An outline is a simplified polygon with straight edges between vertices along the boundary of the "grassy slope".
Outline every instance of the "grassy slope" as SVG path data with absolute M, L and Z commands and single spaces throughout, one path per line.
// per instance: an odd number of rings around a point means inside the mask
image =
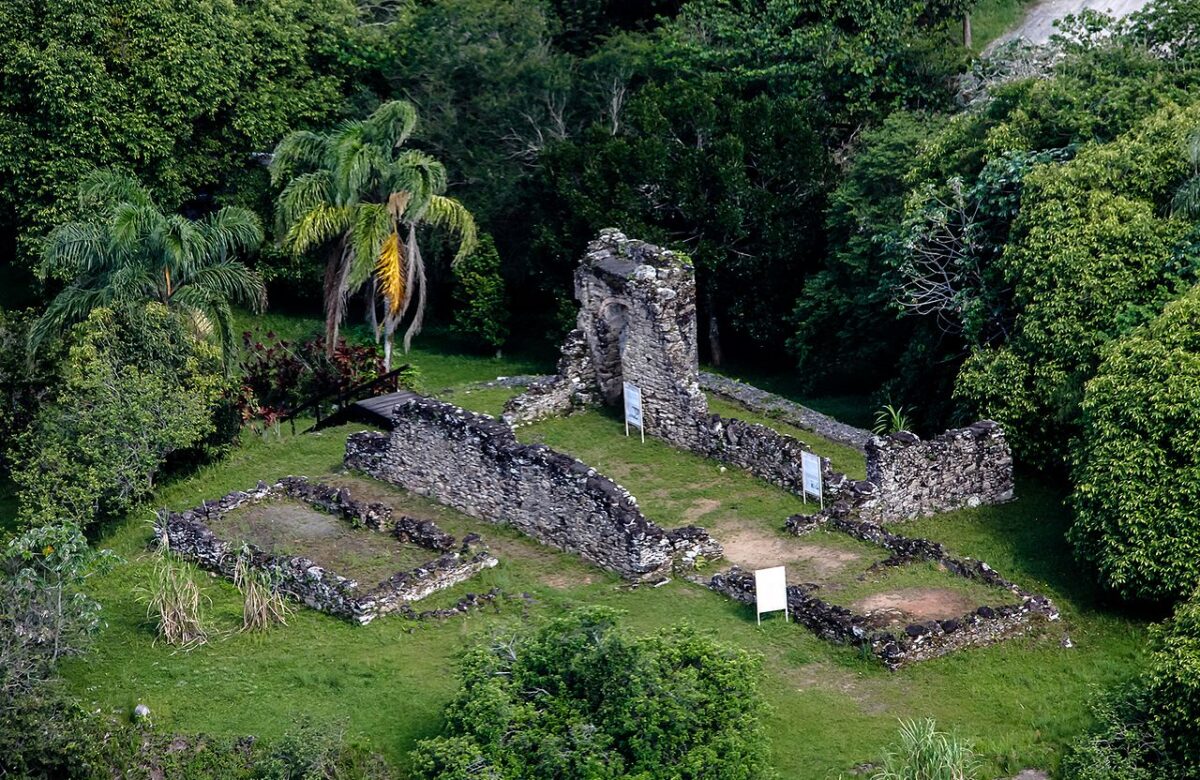
M 644 631 L 685 619 L 721 638 L 764 654 L 775 765 L 789 778 L 833 777 L 876 755 L 894 733 L 897 718 L 928 715 L 978 742 L 996 772 L 1054 764 L 1064 743 L 1088 724 L 1086 701 L 1092 688 L 1132 672 L 1144 639 L 1144 626 L 1097 608 L 1084 574 L 1076 570 L 1062 537 L 1066 519 L 1060 494 L 1022 481 L 1019 500 L 1006 506 L 957 513 L 915 523 L 910 530 L 945 541 L 958 553 L 983 558 L 1017 581 L 1055 596 L 1064 612 L 1064 621 L 1040 635 L 933 661 L 893 674 L 848 648 L 834 647 L 776 619 L 757 630 L 752 612 L 690 583 L 674 582 L 660 589 L 630 589 L 576 558 L 539 547 L 503 528 L 482 528 L 502 559 L 502 566 L 438 598 L 439 603 L 496 584 L 510 593 L 531 592 L 533 606 L 511 601 L 499 610 L 441 623 L 419 624 L 387 618 L 363 629 L 299 608 L 287 626 L 262 637 L 235 634 L 241 607 L 230 584 L 197 574 L 213 604 L 209 618 L 225 632 L 211 644 L 186 655 L 155 644 L 136 593 L 146 584 L 150 566 L 143 553 L 151 514 L 139 510 L 105 539 L 126 561 L 94 582 L 94 593 L 105 606 L 106 624 L 92 653 L 63 667 L 71 688 L 89 705 L 125 712 L 140 700 L 150 705 L 162 729 L 276 736 L 301 715 L 342 723 L 399 763 L 416 740 L 437 732 L 441 708 L 453 691 L 454 656 L 465 644 L 486 636 L 504 622 L 551 614 L 581 603 L 605 603 L 624 609 L 631 624 Z M 791 495 L 656 442 L 625 439 L 615 418 L 592 412 L 526 429 L 521 436 L 590 455 L 594 464 L 635 491 L 646 514 L 668 526 L 690 519 L 706 499 L 724 502 L 724 510 L 773 529 L 802 504 Z M 252 438 L 228 459 L 160 489 L 157 502 L 178 509 L 282 474 L 328 475 L 339 471 L 346 429 L 298 438 Z M 469 381 L 528 370 L 523 365 L 413 351 L 429 385 Z M 426 510 L 459 534 L 475 523 L 447 510 Z M 1062 633 L 1069 632 L 1076 648 L 1060 648 Z M 503 397 L 477 399 L 493 405 Z

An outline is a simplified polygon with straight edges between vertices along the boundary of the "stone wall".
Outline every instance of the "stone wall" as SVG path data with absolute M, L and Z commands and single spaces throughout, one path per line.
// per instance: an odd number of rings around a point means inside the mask
M 867 443 L 867 479 L 877 487 L 877 499 L 862 508 L 862 515 L 885 521 L 903 520 L 968 507 L 1006 502 L 1013 498 L 1014 491 L 1012 454 L 1001 427 L 996 422 L 982 421 L 964 428 L 952 429 L 926 442 L 908 431 L 885 437 L 875 437 Z
M 534 386 L 506 406 L 504 420 L 515 426 L 549 415 L 564 413 L 579 405 L 599 403 L 621 406 L 624 381 L 641 388 L 645 433 L 691 449 L 697 432 L 694 420 L 707 414 L 707 402 L 699 383 L 694 270 L 686 256 L 630 238 L 610 228 L 591 243 L 575 275 L 575 295 L 580 305 L 576 328 L 564 343 L 557 376 Z
M 866 444 L 874 436 L 870 431 L 852 426 L 778 395 L 732 378 L 707 372 L 699 372 L 701 386 L 704 390 L 740 404 L 753 411 L 803 429 L 811 431 L 826 439 L 851 446 L 865 452 Z
M 404 403 L 394 412 L 392 432 L 385 434 L 365 432 L 352 435 L 347 442 L 346 465 L 449 505 L 471 516 L 512 525 L 542 543 L 577 553 L 596 564 L 635 580 L 662 576 L 678 566 L 692 567 L 697 558 L 719 558 L 723 551 L 702 529 L 690 528 L 667 532 L 643 516 L 629 492 L 578 460 L 541 445 L 520 444 L 508 426 L 488 416 L 471 413 L 447 403 L 423 398 Z
M 288 477 L 273 485 L 262 482 L 250 491 L 237 491 L 184 512 L 158 511 L 155 527 L 157 541 L 175 554 L 194 562 L 202 568 L 232 579 L 239 560 L 245 559 L 248 565 L 266 573 L 274 588 L 314 609 L 364 625 L 382 615 L 399 612 L 418 618 L 409 605 L 437 591 L 457 585 L 499 562 L 479 545 L 479 536 L 467 536 L 460 550 L 450 552 L 456 545 L 455 540 L 431 522 L 401 516 L 393 521 L 391 507 L 384 504 L 353 501 L 346 490 L 310 483 L 303 478 Z M 330 571 L 304 556 L 276 556 L 265 552 L 251 544 L 241 545 L 218 537 L 208 523 L 243 506 L 287 497 L 299 500 L 366 529 L 393 534 L 401 539 L 444 554 L 409 571 L 399 572 L 383 582 L 365 588 L 353 580 Z M 477 605 L 481 598 L 469 594 L 450 611 L 459 613 Z M 441 618 L 441 611 L 428 614 Z M 496 593 L 483 600 L 494 600 Z

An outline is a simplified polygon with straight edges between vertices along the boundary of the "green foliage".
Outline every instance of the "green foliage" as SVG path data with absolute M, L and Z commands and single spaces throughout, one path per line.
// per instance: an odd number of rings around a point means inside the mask
M 1070 534 L 1081 558 L 1098 569 L 1102 583 L 1126 598 L 1168 600 L 1191 592 L 1200 581 L 1200 517 L 1196 510 L 1200 478 L 1200 455 L 1195 444 L 1200 436 L 1200 289 L 1195 289 L 1166 307 L 1158 318 L 1108 347 L 1095 377 L 1087 385 L 1082 407 L 1083 430 L 1073 474 L 1076 520 Z
M 367 119 L 348 122 L 325 134 L 295 130 L 277 145 L 270 165 L 273 184 L 286 183 L 277 202 L 277 221 L 285 245 L 297 254 L 321 249 L 328 254 L 323 293 L 326 316 L 326 351 L 332 357 L 348 295 L 372 279 L 384 304 L 382 331 L 385 342 L 384 370 L 390 370 L 393 333 L 413 303 L 413 315 L 403 339 L 406 352 L 423 324 L 428 283 L 418 236 L 420 226 L 440 228 L 458 239 L 456 261 L 469 254 L 478 242 L 474 217 L 457 200 L 443 195 L 449 183 L 444 165 L 429 154 L 404 146 L 416 129 L 418 118 L 414 105 L 398 99 L 379 106 Z
M 1158 112 L 1116 142 L 1085 147 L 1071 163 L 1042 165 L 1026 176 L 1021 212 L 1013 228 L 1014 237 L 999 261 L 999 270 L 1012 290 L 1012 305 L 1019 316 L 1006 344 L 976 350 L 962 367 L 955 393 L 974 410 L 1010 428 L 1016 453 L 1042 467 L 1063 463 L 1065 443 L 1078 433 L 1084 383 L 1095 372 L 1104 345 L 1142 323 L 1195 280 L 1197 258 L 1179 254 L 1185 247 L 1186 223 L 1159 216 L 1173 186 L 1184 170 L 1178 153 L 1185 129 L 1200 117 L 1200 105 L 1187 111 L 1172 108 Z
M 217 336 L 228 369 L 235 362 L 232 305 L 243 305 L 260 312 L 266 305 L 266 290 L 260 278 L 235 258 L 239 254 L 254 251 L 264 238 L 257 216 L 239 207 L 223 208 L 196 222 L 180 215 L 164 213 L 138 181 L 115 171 L 93 171 L 78 184 L 79 211 L 88 216 L 85 220 L 58 225 L 45 241 L 39 275 L 43 281 L 50 278 L 66 282 L 66 288 L 52 301 L 30 334 L 30 348 L 35 351 L 46 338 L 82 321 L 97 307 L 136 306 L 152 300 L 182 314 L 199 337 Z
M 1151 652 L 1141 673 L 1131 682 L 1100 697 L 1095 705 L 1098 727 L 1075 743 L 1063 764 L 1065 780 L 1150 780 L 1154 778 L 1196 777 L 1200 770 L 1200 735 L 1195 727 L 1200 717 L 1200 594 L 1199 590 L 1179 606 L 1171 619 L 1154 628 L 1151 637 Z
M 872 775 L 872 780 L 973 780 L 979 777 L 979 764 L 970 745 L 950 734 L 938 731 L 934 719 L 901 721 L 897 745 L 884 754 L 881 769 Z
M 56 401 L 44 407 L 22 441 L 22 461 L 13 478 L 21 488 L 22 515 L 28 523 L 41 524 L 63 516 L 83 526 L 126 509 L 149 494 L 167 457 L 199 444 L 213 429 L 213 413 L 226 387 L 214 348 L 192 338 L 178 318 L 158 303 L 139 309 L 96 309 L 74 332 L 74 343 L 64 364 Z
M 21 255 L 29 261 L 36 252 L 31 242 L 68 216 L 69 195 L 80 174 L 93 167 L 124 166 L 152 186 L 162 202 L 171 209 L 201 192 L 221 198 L 224 184 L 259 167 L 250 155 L 267 151 L 288 129 L 336 120 L 346 114 L 351 93 L 370 93 L 378 63 L 388 47 L 375 28 L 360 26 L 355 4 L 349 0 L 273 0 L 251 3 L 205 1 L 180 5 L 166 0 L 13 0 L 0 9 L 0 47 L 7 53 L 0 67 L 0 205 L 4 233 L 17 232 L 23 239 Z
M 59 357 L 58 350 L 49 349 L 35 354 L 30 352 L 28 345 L 30 331 L 37 319 L 36 313 L 31 310 L 21 312 L 0 310 L 0 443 L 0 475 L 7 476 L 11 464 L 9 450 L 13 442 L 32 422 L 40 404 L 50 393 L 53 376 L 52 367 Z
M 486 234 L 481 237 L 479 245 L 475 251 L 454 266 L 454 273 L 456 281 L 455 298 L 458 307 L 455 316 L 455 326 L 459 333 L 493 348 L 501 348 L 508 336 L 509 312 L 505 298 L 504 280 L 500 272 L 500 258 L 492 238 Z
M 875 424 L 872 430 L 876 435 L 884 435 L 911 430 L 911 423 L 906 415 L 903 407 L 897 407 L 887 403 L 875 413 Z
M 586 607 L 518 636 L 498 637 L 488 646 L 469 651 L 461 665 L 463 688 L 447 710 L 447 735 L 420 744 L 414 757 L 418 777 L 440 779 L 477 777 L 482 770 L 497 778 L 569 777 L 593 780 L 627 778 L 707 778 L 727 780 L 772 777 L 765 763 L 766 744 L 759 718 L 764 710 L 756 688 L 760 664 L 743 652 L 719 644 L 686 627 L 639 638 L 618 627 L 613 610 Z

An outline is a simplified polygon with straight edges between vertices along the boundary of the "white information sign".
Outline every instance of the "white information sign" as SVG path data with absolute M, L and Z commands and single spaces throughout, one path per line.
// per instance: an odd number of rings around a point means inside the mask
M 629 426 L 632 425 L 638 428 L 641 433 L 641 438 L 644 443 L 644 430 L 642 404 L 642 395 L 639 387 L 628 382 L 623 382 L 623 389 L 626 435 L 629 436 Z
M 785 612 L 785 619 L 790 619 L 787 603 L 786 580 L 785 567 L 780 566 L 755 571 L 756 603 L 758 622 L 761 626 L 761 615 L 768 612 L 781 610 Z
M 823 507 L 822 458 L 814 453 L 802 452 L 801 456 L 803 491 L 805 499 L 809 494 L 818 499 Z

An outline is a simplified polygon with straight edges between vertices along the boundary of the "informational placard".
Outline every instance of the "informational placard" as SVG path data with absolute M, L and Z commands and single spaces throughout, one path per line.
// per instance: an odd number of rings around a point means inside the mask
M 623 382 L 625 431 L 628 437 L 630 424 L 637 427 L 641 433 L 641 438 L 644 443 L 644 431 L 642 401 L 642 395 L 639 387 L 629 382 Z
M 761 625 L 761 614 L 781 610 L 785 612 L 785 619 L 790 620 L 787 602 L 786 581 L 785 567 L 781 566 L 754 571 L 758 625 Z
M 811 495 L 819 501 L 823 507 L 822 458 L 816 454 L 802 451 L 801 456 L 802 476 L 804 499 Z

